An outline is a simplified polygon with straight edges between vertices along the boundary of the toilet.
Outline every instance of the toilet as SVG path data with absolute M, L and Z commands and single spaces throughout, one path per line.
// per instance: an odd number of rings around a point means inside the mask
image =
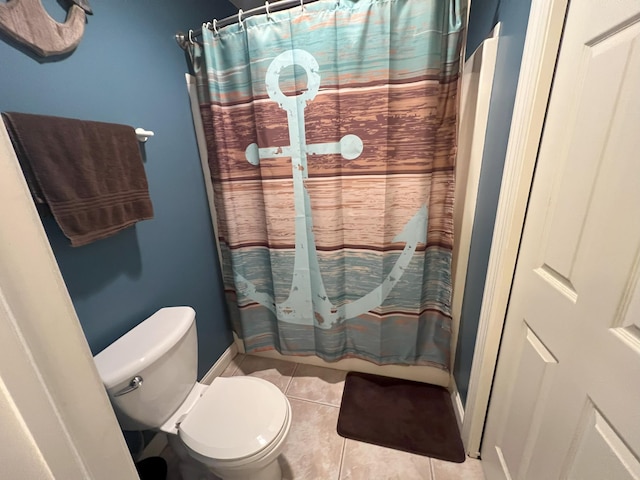
M 94 360 L 120 424 L 123 430 L 158 430 L 168 434 L 169 442 L 181 459 L 180 467 L 184 480 L 211 478 L 242 480 L 281 480 L 282 474 L 278 458 L 281 453 L 291 425 L 291 409 L 288 399 L 276 386 L 262 379 L 251 377 L 217 377 L 209 386 L 197 382 L 197 340 L 195 324 L 195 311 L 190 307 L 170 307 L 161 309 L 95 356 Z

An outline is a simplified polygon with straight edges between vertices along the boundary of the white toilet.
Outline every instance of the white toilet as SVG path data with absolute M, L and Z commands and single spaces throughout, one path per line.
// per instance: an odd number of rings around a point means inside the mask
M 159 430 L 169 434 L 169 441 L 181 459 L 181 471 L 185 480 L 207 478 L 202 472 L 210 471 L 222 479 L 281 480 L 282 474 L 278 459 L 289 431 L 291 422 L 291 408 L 286 396 L 274 385 L 264 380 L 252 377 L 216 378 L 210 386 L 197 382 L 197 341 L 195 323 L 195 311 L 190 307 L 172 307 L 161 309 L 94 357 L 95 362 L 122 428 L 126 430 Z

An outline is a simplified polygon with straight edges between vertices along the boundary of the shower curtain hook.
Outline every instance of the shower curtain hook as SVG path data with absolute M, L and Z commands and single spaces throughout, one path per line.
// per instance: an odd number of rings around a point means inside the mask
M 265 8 L 266 14 L 268 19 L 271 20 L 271 15 L 269 1 L 265 1 Z
M 238 14 L 238 22 L 244 31 L 245 28 L 242 19 L 243 10 L 241 9 L 239 9 Z
M 188 39 L 191 45 L 194 45 L 193 35 L 193 31 L 191 28 L 188 33 Z
M 214 18 L 213 20 L 212 27 L 215 34 L 219 34 L 219 32 L 217 28 L 217 19 Z
M 305 11 L 304 0 L 300 0 L 300 6 L 303 13 Z

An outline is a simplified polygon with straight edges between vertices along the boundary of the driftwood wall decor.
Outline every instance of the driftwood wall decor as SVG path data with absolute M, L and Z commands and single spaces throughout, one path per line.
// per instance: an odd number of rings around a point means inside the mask
M 62 54 L 72 51 L 79 43 L 84 32 L 86 13 L 91 14 L 92 12 L 87 0 L 71 0 L 72 4 L 67 13 L 66 21 L 61 24 L 51 18 L 43 6 L 40 0 L 9 0 L 5 3 L 0 3 L 0 30 L 38 55 L 43 57 Z

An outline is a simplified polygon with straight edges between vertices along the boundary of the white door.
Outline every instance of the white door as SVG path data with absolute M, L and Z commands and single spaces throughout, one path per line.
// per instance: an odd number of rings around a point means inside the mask
M 570 4 L 535 175 L 505 327 L 481 453 L 487 479 L 514 479 L 549 480 L 558 479 L 595 480 L 640 479 L 640 0 L 574 0 Z

